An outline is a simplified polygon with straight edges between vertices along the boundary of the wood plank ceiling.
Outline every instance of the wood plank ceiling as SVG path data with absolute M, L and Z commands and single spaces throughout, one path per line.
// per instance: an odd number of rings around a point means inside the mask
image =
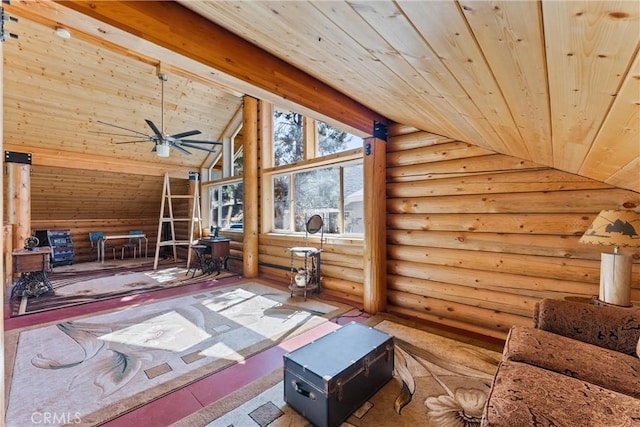
M 640 192 L 640 9 L 638 1 L 334 1 L 271 1 L 249 2 L 199 0 L 178 3 L 323 82 L 380 115 L 406 125 Z M 53 53 L 31 64 L 37 74 L 46 74 L 48 79 L 28 86 L 29 91 L 60 81 L 49 105 L 28 106 L 27 98 L 5 103 L 5 133 L 18 122 L 21 135 L 30 135 L 34 144 L 68 145 L 69 150 L 94 151 L 93 139 L 86 137 L 87 124 L 101 118 L 138 129 L 143 118 L 158 112 L 159 88 L 152 63 L 161 56 L 149 54 L 149 42 L 112 30 L 100 32 L 95 25 L 80 30 L 90 35 L 61 50 L 59 40 L 45 40 L 45 34 L 21 36 L 43 49 L 52 49 Z M 229 93 L 185 76 L 177 77 L 166 95 L 167 103 L 183 100 L 185 104 L 168 106 L 176 118 L 166 126 L 177 131 L 210 126 L 207 130 L 214 139 L 220 136 L 227 117 L 216 117 L 222 111 L 229 115 L 239 105 L 237 96 L 229 96 L 234 90 L 279 103 L 287 94 L 266 93 L 262 88 L 228 78 L 212 71 Z M 99 40 L 125 47 L 127 55 L 152 59 L 120 71 Z M 45 133 L 27 128 L 42 125 L 47 112 L 56 117 L 59 99 L 67 99 L 71 107 L 59 113 L 75 117 L 70 128 L 63 123 Z M 194 69 L 193 60 L 174 54 L 167 64 L 211 80 L 212 73 Z M 110 114 L 97 115 L 97 107 L 78 100 L 80 88 L 111 105 Z M 11 55 L 28 55 L 31 48 L 21 41 L 19 51 L 12 51 L 14 41 L 5 43 L 5 63 L 11 79 Z M 56 23 L 78 27 L 92 18 L 63 22 L 72 12 L 57 10 Z M 123 156 L 124 151 L 102 142 L 99 154 Z M 229 64 L 251 61 L 238 52 L 236 57 L 225 58 Z M 175 25 L 170 31 L 183 31 L 187 38 L 190 27 Z M 85 55 L 100 65 L 86 70 Z M 136 36 L 145 37 L 145 28 L 138 28 Z M 5 87 L 5 97 L 18 87 Z M 20 2 L 20 9 L 36 8 Z M 136 159 L 148 153 L 134 151 Z M 100 2 L 92 2 L 93 8 L 100 9 Z M 138 10 L 157 6 L 135 6 Z M 83 117 L 87 108 L 92 115 Z
M 449 137 L 640 192 L 640 137 L 639 102 L 640 66 L 638 52 L 640 44 L 640 7 L 638 1 L 372 1 L 262 2 L 190 1 L 181 0 L 182 4 L 325 82 L 394 121 Z
M 152 175 L 164 170 L 182 170 L 185 178 L 187 169 L 196 170 L 218 156 L 201 150 L 187 148 L 191 156 L 172 150 L 169 158 L 160 158 L 153 152 L 154 144 L 150 142 L 123 144 L 119 142 L 144 139 L 137 131 L 151 136 L 153 132 L 144 120 L 149 119 L 161 129 L 164 119 L 164 129 L 168 135 L 196 129 L 203 133 L 190 139 L 219 141 L 236 114 L 241 114 L 241 93 L 223 89 L 211 79 L 197 75 L 187 67 L 151 56 L 127 46 L 110 43 L 82 29 L 79 19 L 86 20 L 82 15 L 68 13 L 66 8 L 45 2 L 27 2 L 6 8 L 20 21 L 11 24 L 11 31 L 20 37 L 16 40 L 11 39 L 3 44 L 4 68 L 4 149 L 34 152 L 34 163 L 85 168 L 101 167 L 96 159 L 115 158 L 122 168 L 108 170 Z M 66 40 L 56 36 L 53 28 L 65 22 L 73 37 Z M 166 75 L 163 106 L 162 83 L 158 77 L 160 72 Z M 127 131 L 99 123 L 100 121 L 131 130 Z M 221 146 L 209 146 L 221 154 Z

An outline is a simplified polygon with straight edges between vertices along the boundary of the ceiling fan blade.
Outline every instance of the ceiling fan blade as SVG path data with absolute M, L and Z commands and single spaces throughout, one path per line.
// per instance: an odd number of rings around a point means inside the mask
M 134 137 L 135 135 L 119 133 L 106 132 L 96 131 L 89 131 L 89 133 L 103 135 L 109 135 L 127 137 Z
M 190 155 L 191 153 L 180 146 L 178 144 L 171 142 L 170 145 L 172 147 L 183 153 L 183 154 Z
M 192 145 L 188 143 L 181 143 L 181 145 L 186 146 L 191 148 L 200 150 L 214 153 L 218 151 L 209 148 L 193 145 Z
M 201 134 L 201 131 L 197 130 L 191 130 L 193 131 L 188 131 L 172 135 L 170 136 L 175 139 L 179 139 L 185 137 Z
M 123 127 L 108 123 L 100 121 L 97 121 L 97 124 L 98 123 L 110 126 L 124 130 L 135 133 L 141 135 L 147 136 L 147 134 L 134 130 Z
M 145 119 L 145 121 L 148 125 L 153 131 L 157 138 L 161 141 L 164 139 L 162 134 L 160 131 L 152 121 L 148 119 Z
M 181 139 L 180 142 L 185 142 L 195 144 L 202 144 L 219 145 L 223 145 L 223 143 L 222 142 L 212 141 L 197 140 Z
M 149 142 L 149 139 L 143 139 L 145 140 L 140 139 L 142 140 L 123 141 L 113 143 L 116 144 L 127 144 L 134 143 L 145 142 Z

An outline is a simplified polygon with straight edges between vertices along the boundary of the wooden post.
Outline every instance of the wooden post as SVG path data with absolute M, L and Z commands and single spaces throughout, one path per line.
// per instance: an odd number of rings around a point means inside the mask
M 363 160 L 364 182 L 364 214 L 365 218 L 364 241 L 364 286 L 363 305 L 366 312 L 372 314 L 386 310 L 386 189 L 385 185 L 386 169 L 386 148 L 385 141 L 377 138 L 366 138 L 364 142 L 364 156 Z
M 8 222 L 15 225 L 12 247 L 13 249 L 22 248 L 24 244 L 24 240 L 31 235 L 31 218 L 30 177 L 31 165 L 29 164 L 6 162 L 7 174 L 7 216 Z
M 246 95 L 243 99 L 243 126 L 244 142 L 243 193 L 244 197 L 243 204 L 243 275 L 248 278 L 257 277 L 259 273 L 258 266 L 258 232 L 259 228 L 258 185 L 259 176 L 258 167 L 258 129 L 257 124 L 258 112 L 256 99 Z
M 4 303 L 0 305 L 0 405 L 0 420 L 5 421 L 5 409 L 7 405 L 5 393 L 5 362 L 4 355 L 6 355 L 4 341 L 4 312 L 5 306 L 9 308 L 9 305 Z M 4 61 L 2 44 L 0 41 L 0 99 L 3 99 L 3 65 Z M 4 119 L 3 114 L 3 103 L 0 103 L 0 152 L 4 153 L 3 128 Z M 7 276 L 11 277 L 12 268 L 8 272 L 4 264 L 3 259 L 12 256 L 5 252 L 4 256 L 0 258 L 0 271 L 4 272 L 4 278 L 3 282 L 7 281 L 12 282 Z M 5 240 L 7 226 L 3 224 L 4 231 L 0 236 L 0 246 L 5 251 L 10 250 L 11 246 Z M 4 184 L 0 188 L 0 218 L 4 218 L 3 205 L 4 207 Z M 3 302 L 7 300 L 5 293 L 6 288 L 3 285 L 0 294 Z

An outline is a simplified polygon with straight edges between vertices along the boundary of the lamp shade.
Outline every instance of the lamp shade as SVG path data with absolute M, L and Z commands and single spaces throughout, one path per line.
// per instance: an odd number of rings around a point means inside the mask
M 169 157 L 170 147 L 168 144 L 157 144 L 156 147 L 156 153 L 158 157 Z
M 611 245 L 621 247 L 640 247 L 640 213 L 626 210 L 603 210 L 598 215 L 586 231 L 580 240 L 580 243 L 594 244 L 599 245 Z

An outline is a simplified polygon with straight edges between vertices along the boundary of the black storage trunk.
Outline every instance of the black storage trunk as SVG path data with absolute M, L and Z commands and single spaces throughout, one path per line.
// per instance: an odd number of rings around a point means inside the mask
M 292 352 L 284 355 L 284 401 L 318 427 L 328 427 L 337 426 L 356 410 L 392 377 L 394 362 L 394 354 L 393 339 L 390 335 L 355 322 L 351 322 L 335 331 Z

